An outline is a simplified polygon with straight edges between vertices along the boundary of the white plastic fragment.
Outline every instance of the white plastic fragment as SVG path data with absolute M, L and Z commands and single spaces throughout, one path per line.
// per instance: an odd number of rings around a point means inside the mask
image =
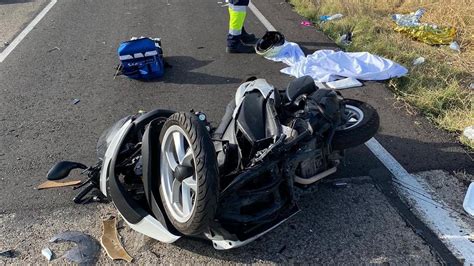
M 471 141 L 474 141 L 474 125 L 472 126 L 466 127 L 463 132 L 464 137 L 465 137 Z
M 469 88 L 470 89 L 474 89 L 474 82 L 472 83 L 470 83 Z
M 466 193 L 463 204 L 463 207 L 466 212 L 473 217 L 474 217 L 474 182 L 471 182 Z
M 363 85 L 361 82 L 354 78 L 350 78 L 347 78 L 335 81 L 325 83 L 329 88 L 336 89 L 346 89 L 355 87 L 359 87 Z
M 461 52 L 459 44 L 455 41 L 454 41 L 450 43 L 449 48 L 457 52 Z
M 342 14 L 338 13 L 339 14 L 335 14 L 331 16 L 327 19 L 328 21 L 335 20 L 342 18 L 343 16 Z
M 422 64 L 425 62 L 425 58 L 423 57 L 420 57 L 416 58 L 414 61 L 413 59 L 413 64 L 414 66 Z
M 396 14 L 392 15 L 392 19 L 395 21 L 398 26 L 404 26 L 413 27 L 421 25 L 420 20 L 423 15 L 426 11 L 425 9 L 421 8 L 416 11 L 409 14 Z
M 53 256 L 53 255 L 52 251 L 48 248 L 44 248 L 41 252 L 44 257 L 47 257 L 45 258 L 49 261 L 51 261 L 51 260 Z

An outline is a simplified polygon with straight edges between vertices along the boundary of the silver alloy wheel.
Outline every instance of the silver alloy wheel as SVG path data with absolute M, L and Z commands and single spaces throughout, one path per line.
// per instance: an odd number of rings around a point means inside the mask
M 163 194 L 167 207 L 174 219 L 181 223 L 187 222 L 191 217 L 196 205 L 196 196 L 198 191 L 195 168 L 194 161 L 195 163 L 194 155 L 190 142 L 183 129 L 176 125 L 172 125 L 166 131 L 161 145 L 160 164 L 161 185 L 160 189 Z M 176 178 L 176 171 L 178 167 L 192 167 L 192 173 L 188 176 Z
M 354 127 L 361 123 L 364 117 L 364 115 L 363 111 L 359 108 L 355 106 L 346 104 L 345 108 L 345 112 L 344 112 L 347 119 L 346 123 L 337 128 L 337 130 L 346 130 Z

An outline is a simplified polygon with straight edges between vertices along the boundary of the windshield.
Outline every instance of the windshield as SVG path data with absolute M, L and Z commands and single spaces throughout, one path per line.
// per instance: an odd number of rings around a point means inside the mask
M 98 158 L 102 161 L 104 159 L 106 151 L 109 145 L 112 141 L 116 134 L 125 123 L 125 122 L 129 120 L 130 116 L 128 116 L 121 119 L 114 124 L 103 132 L 99 138 L 97 144 L 96 149 Z

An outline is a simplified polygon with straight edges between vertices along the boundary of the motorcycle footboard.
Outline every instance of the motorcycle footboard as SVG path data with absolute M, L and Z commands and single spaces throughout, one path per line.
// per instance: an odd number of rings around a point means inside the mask
M 214 239 L 212 240 L 214 248 L 218 250 L 223 250 L 235 248 L 240 247 L 252 242 L 262 236 L 271 231 L 283 223 L 301 210 L 299 208 L 296 204 L 290 208 L 283 212 L 277 217 L 273 220 L 269 222 L 254 224 L 244 224 L 246 225 L 238 224 L 222 224 L 222 228 L 225 232 L 220 231 L 224 234 L 220 237 L 224 239 Z M 232 234 L 224 228 L 232 228 Z

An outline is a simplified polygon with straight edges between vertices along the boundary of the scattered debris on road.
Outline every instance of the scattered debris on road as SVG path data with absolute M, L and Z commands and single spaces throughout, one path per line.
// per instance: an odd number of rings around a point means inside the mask
M 6 41 L 5 43 L 4 41 L 4 45 L 5 47 L 9 45 L 10 43 Z
M 113 260 L 119 259 L 124 260 L 130 263 L 133 259 L 122 246 L 120 241 L 118 237 L 116 226 L 116 220 L 115 216 L 110 218 L 102 221 L 103 223 L 103 233 L 101 239 L 101 243 L 102 247 L 106 250 L 107 255 Z
M 79 103 L 80 101 L 80 99 L 73 99 L 72 104 L 75 105 Z
M 57 47 L 54 47 L 51 49 L 47 51 L 49 53 L 57 50 L 58 51 L 62 50 L 60 48 L 56 46 Z
M 342 188 L 347 187 L 348 183 L 346 182 L 334 182 L 333 185 L 338 188 Z
M 44 257 L 47 257 L 45 258 L 49 261 L 51 261 L 53 257 L 53 252 L 48 248 L 44 248 L 41 252 Z
M 348 77 L 350 78 L 347 78 L 335 81 L 325 83 L 329 88 L 336 89 L 347 89 L 349 88 L 360 87 L 364 85 L 361 82 L 354 78 Z
M 80 184 L 81 182 L 80 180 L 76 180 L 64 182 L 51 181 L 49 180 L 39 185 L 37 188 L 39 190 L 45 189 L 62 187 L 73 186 Z
M 65 231 L 65 232 L 58 234 L 52 238 L 49 242 L 53 243 L 68 242 L 72 242 L 76 243 L 76 246 L 65 252 L 63 256 L 71 262 L 91 264 L 95 262 L 97 258 L 100 248 L 100 246 L 95 239 L 88 235 L 81 232 L 75 231 Z
M 285 251 L 286 247 L 286 245 L 283 245 L 278 252 L 280 254 L 281 254 Z
M 0 256 L 3 257 L 10 258 L 14 258 L 18 255 L 16 253 L 13 249 L 8 250 L 0 251 Z

